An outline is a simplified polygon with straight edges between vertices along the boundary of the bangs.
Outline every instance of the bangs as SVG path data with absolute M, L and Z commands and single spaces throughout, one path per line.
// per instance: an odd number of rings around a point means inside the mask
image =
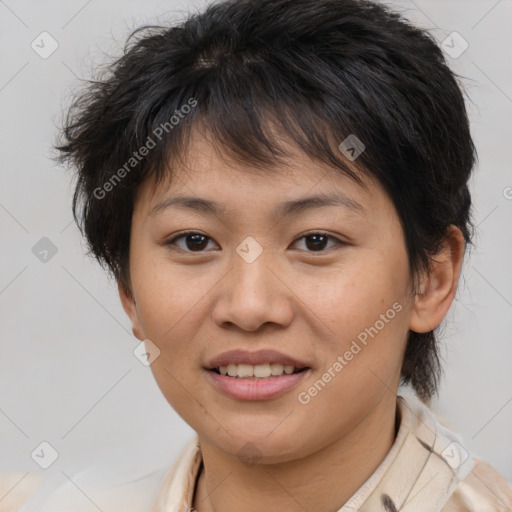
M 197 129 L 206 137 L 219 153 L 234 161 L 250 167 L 253 172 L 268 173 L 272 167 L 286 165 L 293 158 L 284 146 L 293 146 L 311 158 L 339 171 L 362 185 L 362 181 L 354 169 L 361 172 L 384 165 L 386 160 L 372 161 L 372 152 L 363 151 L 355 159 L 342 143 L 348 139 L 348 144 L 355 140 L 362 148 L 369 147 L 384 130 L 374 108 L 368 107 L 362 96 L 370 84 L 360 88 L 354 87 L 354 77 L 365 75 L 368 83 L 368 72 L 355 69 L 362 64 L 349 61 L 345 62 L 346 72 L 339 72 L 334 87 L 333 66 L 320 60 L 313 76 L 305 67 L 289 64 L 294 61 L 288 56 L 267 56 L 265 60 L 249 53 L 231 54 L 213 57 L 199 56 L 189 63 L 180 85 L 180 74 L 172 79 L 176 87 L 168 87 L 164 79 L 154 89 L 156 94 L 160 93 L 163 97 L 154 97 L 150 88 L 138 101 L 140 111 L 134 113 L 128 132 L 137 135 L 134 144 L 139 146 L 169 121 L 177 111 L 192 100 L 197 103 L 195 108 L 163 135 L 139 170 L 139 175 L 132 183 L 137 186 L 151 174 L 157 183 L 178 167 L 185 165 L 192 130 Z M 350 77 L 352 84 L 340 85 L 340 80 Z M 300 54 L 295 53 L 295 61 L 301 62 Z

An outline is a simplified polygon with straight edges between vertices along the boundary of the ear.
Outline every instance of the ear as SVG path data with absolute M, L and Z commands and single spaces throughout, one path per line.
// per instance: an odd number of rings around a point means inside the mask
M 439 326 L 449 309 L 455 296 L 464 254 L 465 242 L 461 230 L 452 224 L 448 229 L 443 243 L 437 254 L 433 256 L 430 271 L 423 276 L 419 292 L 415 297 L 410 323 L 410 330 L 415 332 L 422 333 L 430 331 Z
M 122 305 L 124 310 L 130 319 L 132 324 L 132 331 L 135 337 L 142 341 L 146 338 L 143 334 L 138 315 L 135 299 L 131 290 L 127 290 L 121 282 L 117 281 L 118 290 Z

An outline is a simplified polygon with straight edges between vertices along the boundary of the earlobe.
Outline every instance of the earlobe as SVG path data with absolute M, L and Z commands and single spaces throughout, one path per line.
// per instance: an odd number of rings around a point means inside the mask
M 440 250 L 431 260 L 431 267 L 428 273 L 423 274 L 419 292 L 415 295 L 409 330 L 420 333 L 428 332 L 439 326 L 449 310 L 455 296 L 464 254 L 465 241 L 460 229 L 454 226 L 449 226 L 445 239 Z
M 129 318 L 132 324 L 132 331 L 135 337 L 140 340 L 144 340 L 145 338 L 142 331 L 139 320 L 138 313 L 134 296 L 131 291 L 126 289 L 122 283 L 118 279 L 117 285 L 120 298 L 123 308 L 125 312 Z

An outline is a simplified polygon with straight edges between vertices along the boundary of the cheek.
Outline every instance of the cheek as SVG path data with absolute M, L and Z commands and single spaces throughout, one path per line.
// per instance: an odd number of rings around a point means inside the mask
M 197 329 L 203 323 L 193 320 L 206 313 L 204 297 L 214 284 L 209 276 L 201 278 L 193 268 L 179 267 L 157 257 L 150 256 L 140 260 L 134 267 L 132 280 L 137 294 L 137 311 L 143 334 L 158 346 L 160 353 L 150 367 L 158 387 L 169 403 L 187 423 L 197 424 L 197 418 L 204 414 L 204 409 L 195 392 L 197 375 L 195 371 L 191 371 L 191 367 L 198 364 L 193 356 L 199 352 L 193 347 Z
M 321 363 L 314 377 L 301 391 L 300 402 L 308 413 L 308 422 L 314 428 L 324 429 L 326 437 L 335 436 L 339 429 L 355 425 L 366 412 L 373 409 L 385 396 L 390 395 L 398 384 L 402 359 L 408 332 L 409 303 L 403 291 L 407 287 L 401 286 L 387 273 L 369 272 L 365 269 L 331 283 L 333 291 L 330 297 L 323 296 L 324 305 L 323 318 L 330 328 L 328 338 L 323 340 L 320 352 Z
M 162 257 L 148 257 L 138 265 L 134 265 L 133 279 L 134 287 L 137 291 L 137 309 L 142 328 L 146 336 L 167 343 L 179 332 L 187 325 L 187 317 L 197 314 L 204 304 L 204 299 L 215 283 L 215 276 L 210 272 L 198 272 L 197 267 L 172 265 Z
M 390 310 L 387 315 L 393 318 L 401 316 L 395 314 L 398 307 L 391 309 L 394 303 L 398 302 L 404 311 L 409 300 L 407 295 L 408 281 L 407 271 L 399 259 L 395 262 L 387 261 L 378 254 L 368 251 L 365 255 L 362 251 L 337 269 L 330 269 L 324 273 L 319 272 L 310 276 L 297 277 L 296 282 L 297 293 L 304 302 L 331 330 L 331 334 L 341 334 L 343 339 L 354 337 L 365 328 L 371 326 Z
M 342 393 L 359 391 L 374 384 L 381 389 L 383 385 L 378 379 L 388 382 L 399 373 L 401 360 L 408 333 L 411 302 L 408 292 L 409 283 L 407 269 L 402 254 L 396 254 L 394 259 L 383 257 L 381 253 L 370 252 L 360 255 L 353 265 L 348 265 L 337 273 L 331 273 L 325 291 L 321 294 L 318 287 L 311 287 L 307 292 L 311 299 L 310 306 L 329 328 L 323 347 L 322 368 L 329 369 L 338 361 L 344 367 L 340 371 L 330 370 L 343 377 L 334 379 L 337 383 L 332 388 L 343 387 Z M 340 355 L 343 361 L 337 360 Z

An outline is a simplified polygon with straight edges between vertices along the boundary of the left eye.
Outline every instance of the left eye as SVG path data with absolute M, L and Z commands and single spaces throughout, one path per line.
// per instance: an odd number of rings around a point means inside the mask
M 209 237 L 197 232 L 186 232 L 188 233 L 183 233 L 168 241 L 165 245 L 175 245 L 180 249 L 186 252 L 204 252 L 208 245 L 208 242 L 213 240 Z M 308 252 L 321 252 L 325 250 L 329 240 L 334 241 L 334 245 L 344 245 L 341 241 L 334 237 L 324 233 L 310 233 L 299 238 L 293 243 L 296 244 L 300 241 L 305 240 L 305 250 Z M 185 243 L 180 246 L 179 242 L 183 241 Z
M 325 250 L 329 239 L 334 241 L 334 245 L 340 245 L 343 243 L 335 237 L 322 233 L 311 233 L 301 237 L 296 241 L 304 240 L 306 241 L 305 246 L 309 251 L 307 252 L 320 252 Z

